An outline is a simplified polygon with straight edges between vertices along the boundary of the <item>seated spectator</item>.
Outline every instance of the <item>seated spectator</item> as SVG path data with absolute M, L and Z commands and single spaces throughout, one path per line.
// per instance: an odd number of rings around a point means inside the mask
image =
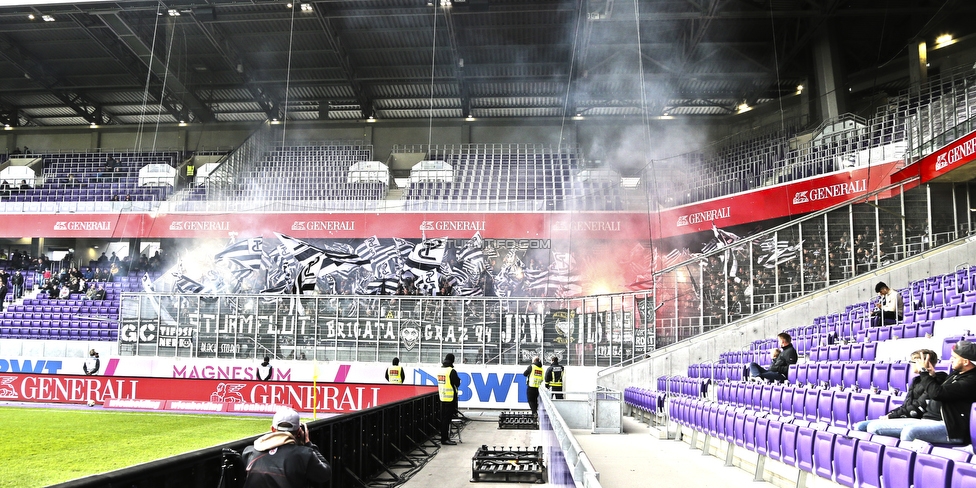
M 896 323 L 901 320 L 904 307 L 902 297 L 900 293 L 894 292 L 883 282 L 878 282 L 875 289 L 879 295 L 875 310 L 872 313 L 871 324 L 875 327 L 892 324 Z
M 77 187 L 79 182 L 78 181 L 73 173 L 68 173 L 67 178 L 66 184 L 68 188 L 73 188 Z
M 106 292 L 103 284 L 96 286 L 91 286 L 86 294 L 86 298 L 93 300 L 104 300 L 106 297 Z
M 921 440 L 931 443 L 967 445 L 972 442 L 970 434 L 970 414 L 972 406 L 976 401 L 976 343 L 964 340 L 956 343 L 952 350 L 951 359 L 951 373 L 942 380 L 935 370 L 934 362 L 925 353 L 919 361 L 920 380 L 928 397 L 932 400 L 940 402 L 943 415 L 943 421 L 926 421 L 907 427 L 901 434 L 901 439 L 905 441 Z
M 11 193 L 11 187 L 7 180 L 2 180 L 4 181 L 0 181 L 0 197 L 6 197 L 10 195 Z
M 910 385 L 903 404 L 878 419 L 862 421 L 857 424 L 855 429 L 873 434 L 894 437 L 901 437 L 902 431 L 910 426 L 925 420 L 942 422 L 941 406 L 939 402 L 930 401 L 919 376 L 915 376 Z M 917 375 L 926 370 L 926 366 L 922 364 L 922 358 L 924 357 L 931 361 L 933 368 L 938 361 L 938 355 L 933 351 L 926 348 L 912 352 L 911 357 L 913 373 Z M 948 375 L 943 372 L 937 372 L 938 381 L 944 381 Z
M 30 190 L 32 187 L 25 181 L 27 180 L 22 180 L 20 186 L 20 190 Z
M 791 336 L 784 332 L 777 335 L 781 348 L 781 352 L 773 361 L 768 371 L 756 363 L 749 363 L 749 372 L 751 377 L 756 378 L 756 377 L 771 381 L 786 381 L 789 365 L 797 363 L 798 359 L 797 353 L 791 342 Z

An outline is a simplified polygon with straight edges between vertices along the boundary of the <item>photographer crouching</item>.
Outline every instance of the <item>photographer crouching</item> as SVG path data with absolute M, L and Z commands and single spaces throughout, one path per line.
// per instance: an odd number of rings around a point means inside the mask
M 246 472 L 246 477 L 243 484 L 243 488 L 300 488 L 310 486 L 317 486 L 331 480 L 332 470 L 316 446 L 309 441 L 307 426 L 301 422 L 298 413 L 292 409 L 286 407 L 277 411 L 273 418 L 270 432 L 260 437 L 250 446 L 246 447 L 241 455 Z

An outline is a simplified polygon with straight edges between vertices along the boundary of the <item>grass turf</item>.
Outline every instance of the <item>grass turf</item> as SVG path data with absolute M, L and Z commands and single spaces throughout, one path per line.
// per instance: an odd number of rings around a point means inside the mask
M 270 417 L 247 417 L 214 415 L 116 411 L 97 409 L 61 409 L 0 407 L 0 416 L 3 420 L 3 427 L 0 431 L 0 488 L 21 488 L 42 487 L 85 476 L 114 470 L 256 435 L 268 431 L 270 424 Z

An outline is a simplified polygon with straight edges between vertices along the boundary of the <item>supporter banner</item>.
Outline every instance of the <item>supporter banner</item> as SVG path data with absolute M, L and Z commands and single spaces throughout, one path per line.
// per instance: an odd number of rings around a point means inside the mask
M 649 214 L 640 212 L 471 213 L 242 213 L 216 214 L 184 213 L 165 214 L 133 213 L 107 214 L 7 214 L 0 229 L 0 237 L 183 238 L 273 237 L 280 233 L 297 238 L 390 238 L 415 239 L 433 237 L 468 239 L 476 232 L 486 239 L 531 242 L 552 239 L 584 239 L 646 241 L 707 230 L 713 225 L 725 227 L 816 211 L 851 199 L 886 185 L 891 181 L 891 173 L 902 163 L 898 161 L 833 173 Z M 931 157 L 937 159 L 942 153 L 946 172 L 969 158 L 966 148 L 976 144 L 969 136 Z
M 290 378 L 286 381 L 252 382 L 257 361 L 185 358 L 139 357 L 111 357 L 106 360 L 117 362 L 116 367 L 97 376 L 72 376 L 65 373 L 82 370 L 83 358 L 0 358 L 0 400 L 70 403 L 84 403 L 90 399 L 100 403 L 112 398 L 129 402 L 127 408 L 141 408 L 134 401 L 159 401 L 184 402 L 178 405 L 160 403 L 159 409 L 187 409 L 192 402 L 225 404 L 223 397 L 237 398 L 237 393 L 247 402 L 230 402 L 223 411 L 260 411 L 271 404 L 262 401 L 250 402 L 251 392 L 255 392 L 255 398 L 262 399 L 256 385 L 280 387 L 310 387 L 313 377 L 323 382 L 317 386 L 348 387 L 358 395 L 357 388 L 380 388 L 379 400 L 384 403 L 390 394 L 402 394 L 401 386 L 388 385 L 383 378 L 386 363 L 290 361 L 272 361 L 275 371 L 274 378 Z M 462 382 L 459 399 L 461 408 L 526 409 L 524 366 L 493 366 L 460 364 L 455 365 Z M 596 377 L 602 367 L 572 365 L 566 359 L 565 391 L 593 391 L 596 387 Z M 407 387 L 434 387 L 439 366 L 431 364 L 415 365 L 402 361 Z M 182 395 L 185 386 L 190 391 L 207 390 L 203 385 L 221 385 L 225 385 L 221 393 L 214 390 L 192 395 Z M 162 397 L 149 388 L 160 380 L 170 393 Z M 34 378 L 26 385 L 36 389 L 22 393 L 23 378 Z M 39 396 L 50 397 L 60 393 L 61 399 L 30 399 Z M 39 383 L 37 378 L 55 378 Z M 217 408 L 212 406 L 195 410 L 205 410 Z M 228 393 L 228 385 L 237 392 Z M 246 385 L 237 391 L 237 385 Z
M 227 404 L 256 404 L 255 411 L 266 411 L 266 405 L 287 405 L 301 411 L 317 410 L 326 413 L 350 413 L 436 391 L 435 387 L 384 384 L 272 382 L 217 380 L 199 379 L 195 380 L 139 377 L 113 377 L 13 374 L 0 376 L 0 399 L 7 401 L 58 403 L 85 403 L 90 400 L 100 403 L 109 400 L 125 400 L 134 408 L 161 408 L 150 404 L 161 401 L 205 402 Z
M 921 183 L 926 183 L 949 172 L 969 164 L 976 158 L 976 131 L 973 131 L 924 158 L 917 163 L 920 167 Z

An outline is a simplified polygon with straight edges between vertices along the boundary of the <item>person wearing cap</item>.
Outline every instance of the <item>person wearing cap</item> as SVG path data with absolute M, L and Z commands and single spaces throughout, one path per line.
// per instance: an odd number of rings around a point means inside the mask
M 83 370 L 86 375 L 95 375 L 98 371 L 100 367 L 100 362 L 99 355 L 94 349 L 90 349 L 89 358 L 85 360 L 83 366 Z
M 970 410 L 976 398 L 976 346 L 973 342 L 961 340 L 953 347 L 951 357 L 951 372 L 945 379 L 940 381 L 933 365 L 925 353 L 919 361 L 923 362 L 920 375 L 920 380 L 929 398 L 941 403 L 942 422 L 919 424 L 902 431 L 901 439 L 907 441 L 920 440 L 932 443 L 968 445 L 972 442 L 970 434 Z
M 458 401 L 458 389 L 461 383 L 460 378 L 454 367 L 455 356 L 451 353 L 447 353 L 443 362 L 441 371 L 437 374 L 438 388 L 438 393 L 441 409 L 440 423 L 441 439 L 441 445 L 455 445 L 458 444 L 450 439 L 450 425 L 457 411 Z
M 399 358 L 393 358 L 391 366 L 387 368 L 384 376 L 386 380 L 392 384 L 403 384 L 405 379 L 403 367 L 399 365 Z
M 564 367 L 560 365 L 558 356 L 553 355 L 551 359 L 551 364 L 545 372 L 544 380 L 546 388 L 553 392 L 553 399 L 562 399 L 564 395 L 555 392 L 562 392 L 563 390 Z
M 331 480 L 332 469 L 320 452 L 317 446 L 310 442 L 307 426 L 301 423 L 298 413 L 293 409 L 285 407 L 278 410 L 273 418 L 270 432 L 258 438 L 253 444 L 244 449 L 242 457 L 246 472 L 243 488 L 296 488 L 320 485 Z

